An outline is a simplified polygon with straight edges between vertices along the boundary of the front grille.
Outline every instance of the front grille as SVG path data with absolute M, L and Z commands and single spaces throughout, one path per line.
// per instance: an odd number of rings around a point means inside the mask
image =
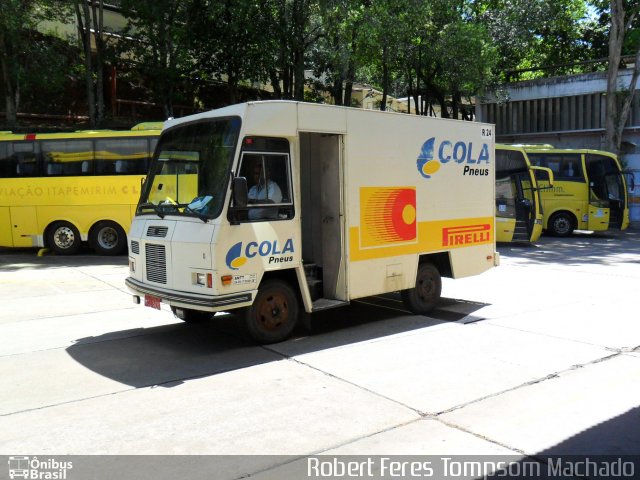
M 147 230 L 147 236 L 152 237 L 162 238 L 166 237 L 168 231 L 168 227 L 164 226 L 149 226 Z
M 139 254 L 139 242 L 137 241 L 132 240 L 131 243 L 131 252 L 134 254 Z
M 166 255 L 165 248 L 163 245 L 145 244 L 146 264 L 146 277 L 150 282 L 165 284 L 167 283 L 166 264 Z

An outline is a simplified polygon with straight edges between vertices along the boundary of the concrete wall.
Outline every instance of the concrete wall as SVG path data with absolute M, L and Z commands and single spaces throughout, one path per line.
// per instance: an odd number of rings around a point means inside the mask
M 604 149 L 605 142 L 604 127 L 605 116 L 606 72 L 586 74 L 510 83 L 502 86 L 498 91 L 490 93 L 478 101 L 476 109 L 477 120 L 496 124 L 497 141 L 505 143 L 548 143 L 560 148 L 581 148 Z M 635 173 L 636 182 L 640 184 L 640 93 L 636 91 L 631 111 L 623 137 L 623 154 L 621 159 L 628 169 Z M 631 219 L 634 225 L 640 228 L 640 185 L 630 192 L 631 202 Z M 631 70 L 622 70 L 618 78 L 619 89 L 628 88 L 631 80 Z

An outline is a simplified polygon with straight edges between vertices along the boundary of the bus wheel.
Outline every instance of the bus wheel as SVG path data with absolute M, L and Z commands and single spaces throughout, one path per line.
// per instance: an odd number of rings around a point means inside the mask
M 173 314 L 178 318 L 187 323 L 194 324 L 203 322 L 209 320 L 214 314 L 211 312 L 188 309 L 180 307 L 171 307 Z
M 79 231 L 72 224 L 62 221 L 53 224 L 47 231 L 47 242 L 49 247 L 56 253 L 64 255 L 68 255 L 77 253 L 81 245 L 81 237 Z
M 261 344 L 268 344 L 283 341 L 291 334 L 298 320 L 298 301 L 295 293 L 288 283 L 275 279 L 264 281 L 259 289 L 253 305 L 244 310 L 244 322 L 250 336 L 257 342 Z
M 401 291 L 401 297 L 406 307 L 412 312 L 418 314 L 424 314 L 430 312 L 438 303 L 440 299 L 442 283 L 440 274 L 438 270 L 433 264 L 424 262 L 420 264 L 418 268 L 415 287 L 414 288 Z
M 574 228 L 574 223 L 572 218 L 570 214 L 564 212 L 555 213 L 550 219 L 548 223 L 550 232 L 555 236 L 561 237 L 568 236 L 573 232 Z
M 126 235 L 123 229 L 119 225 L 114 222 L 108 221 L 100 221 L 91 230 L 89 236 L 89 242 L 94 251 L 98 254 L 103 255 L 117 255 L 122 253 L 126 250 L 127 244 Z

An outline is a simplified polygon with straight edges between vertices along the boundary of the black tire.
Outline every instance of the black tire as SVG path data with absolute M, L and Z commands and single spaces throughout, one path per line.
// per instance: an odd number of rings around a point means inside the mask
M 180 307 L 171 307 L 172 311 L 176 317 L 185 322 L 191 324 L 201 323 L 211 319 L 214 313 L 210 312 L 188 309 Z M 178 314 L 180 309 L 181 315 Z
M 416 314 L 425 314 L 431 311 L 439 302 L 441 294 L 442 282 L 440 274 L 437 268 L 431 263 L 425 262 L 419 264 L 416 277 L 416 284 L 414 288 L 401 291 L 401 297 L 406 307 L 412 312 Z
M 62 221 L 53 223 L 48 229 L 46 234 L 47 240 L 47 246 L 58 254 L 65 255 L 71 255 L 77 253 L 81 246 L 81 237 L 79 232 L 75 226 L 68 222 Z
M 271 279 L 264 282 L 259 288 L 258 293 L 252 305 L 244 310 L 244 324 L 251 338 L 260 344 L 268 344 L 282 341 L 289 337 L 297 323 L 299 315 L 299 306 L 297 296 L 288 283 L 277 279 Z
M 565 212 L 558 212 L 551 216 L 548 222 L 548 229 L 550 233 L 554 236 L 561 237 L 565 237 L 571 235 L 575 227 L 574 219 L 571 215 Z
M 89 241 L 90 245 L 95 252 L 100 255 L 120 255 L 127 249 L 127 238 L 124 229 L 116 223 L 111 221 L 100 221 L 94 225 L 89 234 Z

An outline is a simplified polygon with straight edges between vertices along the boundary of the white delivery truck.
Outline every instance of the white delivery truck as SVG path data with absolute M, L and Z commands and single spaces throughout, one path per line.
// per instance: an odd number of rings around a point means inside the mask
M 495 172 L 493 125 L 288 101 L 267 101 L 240 104 L 166 122 L 129 233 L 129 276 L 126 281 L 135 301 L 158 309 L 163 302 L 183 321 L 198 321 L 212 316 L 212 312 L 240 309 L 250 335 L 259 343 L 279 342 L 289 336 L 300 315 L 347 304 L 350 300 L 399 290 L 408 309 L 419 314 L 430 312 L 440 299 L 442 276 L 456 278 L 479 274 L 499 263 L 495 247 Z

